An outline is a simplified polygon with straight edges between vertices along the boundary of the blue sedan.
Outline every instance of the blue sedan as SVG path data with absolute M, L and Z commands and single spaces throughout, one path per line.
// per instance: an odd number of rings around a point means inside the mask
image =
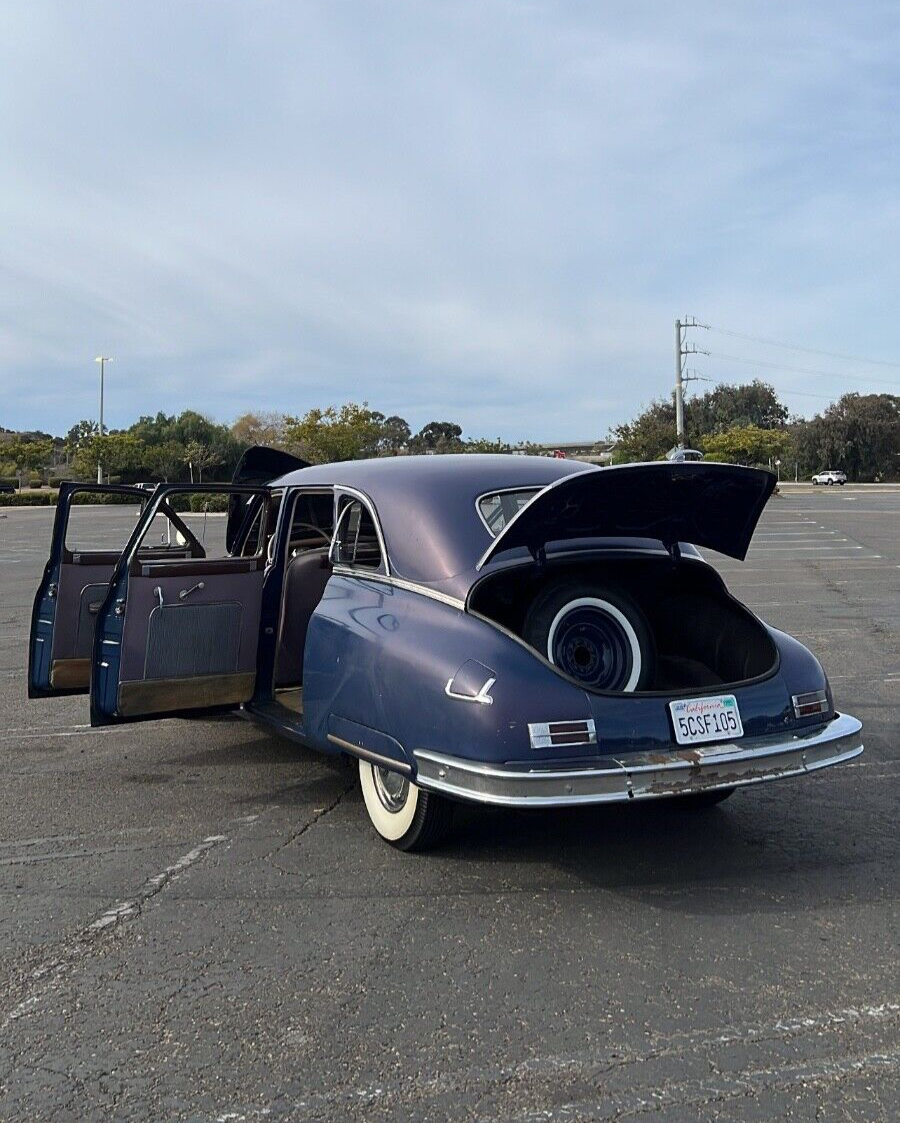
M 426 455 L 310 466 L 276 450 L 254 448 L 247 452 L 231 484 L 159 485 L 155 490 L 70 483 L 61 489 L 49 559 L 35 600 L 29 655 L 29 697 L 89 692 L 92 725 L 238 710 L 267 729 L 313 749 L 354 758 L 370 822 L 381 837 L 403 850 L 425 849 L 445 837 L 459 800 L 523 809 L 670 797 L 687 809 L 711 805 L 741 786 L 807 774 L 861 754 L 861 722 L 835 710 L 829 683 L 817 659 L 795 639 L 766 625 L 731 595 L 700 547 L 743 559 L 775 480 L 769 472 L 723 464 L 666 462 L 606 468 L 542 457 Z M 142 510 L 124 551 L 68 542 L 74 504 L 103 498 L 137 502 Z M 207 506 L 226 507 L 221 547 L 213 551 L 190 514 L 201 492 Z

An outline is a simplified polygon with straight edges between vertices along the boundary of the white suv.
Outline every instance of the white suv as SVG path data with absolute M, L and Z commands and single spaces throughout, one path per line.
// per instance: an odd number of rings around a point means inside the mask
M 840 471 L 835 471 L 829 470 L 813 475 L 812 480 L 813 485 L 830 485 L 839 484 L 843 486 L 847 480 L 846 474 Z

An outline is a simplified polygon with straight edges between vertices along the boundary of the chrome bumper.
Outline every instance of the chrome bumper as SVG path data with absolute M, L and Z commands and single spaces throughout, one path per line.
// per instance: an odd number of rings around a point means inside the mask
M 826 725 L 788 738 L 771 737 L 661 752 L 629 754 L 621 757 L 597 758 L 584 768 L 560 770 L 497 767 L 423 750 L 414 750 L 417 772 L 415 781 L 420 787 L 459 799 L 515 807 L 565 806 L 688 794 L 796 776 L 851 760 L 863 752 L 861 721 L 840 713 Z

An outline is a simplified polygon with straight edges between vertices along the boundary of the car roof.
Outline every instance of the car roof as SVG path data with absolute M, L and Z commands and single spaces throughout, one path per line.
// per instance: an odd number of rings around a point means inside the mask
M 450 454 L 446 455 L 389 457 L 314 465 L 291 472 L 273 481 L 270 486 L 323 485 L 354 488 L 372 500 L 382 527 L 392 572 L 399 577 L 422 583 L 437 583 L 472 569 L 492 539 L 476 509 L 476 499 L 485 493 L 522 488 L 540 489 L 568 475 L 599 469 L 585 462 L 546 457 L 485 454 Z

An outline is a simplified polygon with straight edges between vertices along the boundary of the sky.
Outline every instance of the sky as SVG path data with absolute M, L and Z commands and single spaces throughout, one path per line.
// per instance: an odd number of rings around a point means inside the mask
M 97 416 L 98 353 L 113 356 L 107 372 L 105 424 L 123 427 L 142 414 L 193 408 L 226 422 L 251 409 L 289 412 L 353 400 L 405 417 L 415 429 L 431 419 L 458 420 L 470 436 L 562 441 L 601 436 L 673 386 L 674 318 L 688 314 L 712 326 L 840 354 L 880 360 L 882 365 L 795 352 L 696 328 L 687 338 L 713 353 L 688 362 L 707 379 L 689 390 L 761 375 L 774 383 L 793 412 L 811 415 L 844 391 L 900 393 L 900 7 L 894 2 L 603 2 L 599 0 L 178 0 L 43 2 L 0 4 L 0 426 L 64 433 L 76 420 Z M 756 368 L 756 360 L 829 374 Z

